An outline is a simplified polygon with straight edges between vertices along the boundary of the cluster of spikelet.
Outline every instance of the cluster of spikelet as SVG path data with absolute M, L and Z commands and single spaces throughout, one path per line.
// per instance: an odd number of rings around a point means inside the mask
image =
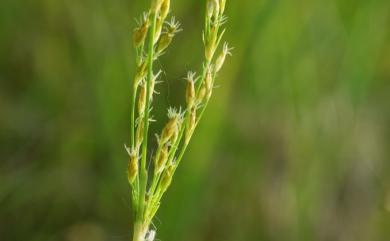
M 153 64 L 168 48 L 176 34 L 181 31 L 179 22 L 173 17 L 167 20 L 170 10 L 170 0 L 152 0 L 150 10 L 139 19 L 133 34 L 133 43 L 135 47 L 137 56 L 136 62 L 137 66 L 133 82 L 131 108 L 131 139 L 130 148 L 125 147 L 129 155 L 128 172 L 128 179 L 132 192 L 132 203 L 135 216 L 133 241 L 150 241 L 154 239 L 155 231 L 149 228 L 153 218 L 157 211 L 162 197 L 170 185 L 173 176 L 183 156 L 195 129 L 199 122 L 208 104 L 213 91 L 216 76 L 224 64 L 226 56 L 230 55 L 230 49 L 226 42 L 217 57 L 215 54 L 219 48 L 224 32 L 222 26 L 226 21 L 224 14 L 226 0 L 207 0 L 205 19 L 205 27 L 203 31 L 203 41 L 205 49 L 205 58 L 201 75 L 197 76 L 195 72 L 189 72 L 186 78 L 187 84 L 185 94 L 186 108 L 168 108 L 168 120 L 160 135 L 157 135 L 157 149 L 153 156 L 148 156 L 148 131 L 151 120 L 151 108 L 153 100 L 153 95 L 157 93 L 155 88 L 162 70 L 155 72 Z M 153 160 L 153 170 L 147 172 L 147 159 Z

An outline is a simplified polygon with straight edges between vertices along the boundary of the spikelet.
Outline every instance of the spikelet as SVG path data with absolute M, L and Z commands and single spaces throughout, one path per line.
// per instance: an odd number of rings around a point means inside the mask
M 186 95 L 187 109 L 190 110 L 192 109 L 195 103 L 196 94 L 195 91 L 195 80 L 194 80 L 196 73 L 189 71 L 186 79 L 187 81 Z
M 211 96 L 213 90 L 214 84 L 213 67 L 211 64 L 208 69 L 207 69 L 205 81 L 206 93 L 206 97 L 208 100 Z
M 177 138 L 176 136 L 178 132 L 178 129 L 181 116 L 180 118 L 180 116 L 181 114 L 177 112 L 177 110 L 173 108 L 169 108 L 168 111 L 168 116 L 169 120 L 167 124 L 165 126 L 162 132 L 160 141 L 161 143 L 159 144 L 164 144 L 166 143 L 173 138 Z
M 153 44 L 155 45 L 158 41 L 160 38 L 162 31 L 164 21 L 163 20 L 161 16 L 158 16 L 157 19 L 155 31 L 154 36 L 154 40 Z
M 215 66 L 216 72 L 219 72 L 221 69 L 225 61 L 227 55 L 230 55 L 231 57 L 231 52 L 230 52 L 232 48 L 229 48 L 228 43 L 225 42 L 223 48 L 222 52 L 218 57 L 216 61 Z
M 207 2 L 207 16 L 210 20 L 211 19 L 214 13 L 214 7 L 215 9 L 214 4 L 214 2 L 210 0 Z
M 186 128 L 185 143 L 188 144 L 195 128 L 196 124 L 196 110 L 195 108 L 191 110 L 189 118 L 187 124 Z
M 212 67 L 213 66 L 209 66 L 207 70 L 205 79 L 204 81 L 207 92 L 208 91 L 211 89 L 212 89 L 213 85 Z
M 211 26 L 209 38 L 206 44 L 205 50 L 205 54 L 206 60 L 211 61 L 214 55 L 217 43 L 218 35 L 218 31 L 216 23 Z
M 166 144 L 162 147 L 161 151 L 157 157 L 156 155 L 155 164 L 155 174 L 157 174 L 161 173 L 164 169 L 168 159 L 168 145 Z
M 171 44 L 173 38 L 177 33 L 181 31 L 180 27 L 180 23 L 177 21 L 176 20 L 173 16 L 170 22 L 167 22 L 167 25 L 164 32 L 161 37 L 159 41 L 157 49 L 157 53 L 160 54 Z
M 144 135 L 144 119 L 139 117 L 138 122 L 136 133 L 136 147 L 138 150 L 141 145 L 143 141 Z
M 140 86 L 140 90 L 138 102 L 138 112 L 141 117 L 144 113 L 146 104 L 147 92 L 147 88 L 146 83 L 142 83 Z
M 198 93 L 197 100 L 197 105 L 201 104 L 203 101 L 206 95 L 207 91 L 205 84 L 206 83 L 202 83 L 202 85 Z
M 127 169 L 128 175 L 128 180 L 130 184 L 133 184 L 138 174 L 138 159 L 137 154 L 133 149 L 129 154 L 130 156 L 128 164 L 128 171 Z
M 215 18 L 219 16 L 220 9 L 220 5 L 219 0 L 210 0 L 214 2 L 214 13 L 213 13 Z
M 160 10 L 160 16 L 163 18 L 161 19 L 165 19 L 168 16 L 170 8 L 170 0 L 163 0 Z
M 162 143 L 167 143 L 175 133 L 177 130 L 177 119 L 175 118 L 171 118 L 173 119 L 170 119 L 164 128 L 162 134 L 162 140 L 161 138 Z
M 157 50 L 158 53 L 161 53 L 171 44 L 173 37 L 171 34 L 165 33 L 161 36 Z
M 212 17 L 218 16 L 219 10 L 219 1 L 217 0 L 208 0 L 207 7 L 207 15 L 210 20 L 211 20 Z
M 162 4 L 164 0 L 153 0 L 152 3 L 151 7 L 151 11 L 155 12 L 153 13 L 158 13 L 160 10 Z
M 220 15 L 222 15 L 224 13 L 226 4 L 226 0 L 221 0 L 219 1 L 220 9 Z
M 161 179 L 161 184 L 160 182 L 162 193 L 166 192 L 166 191 L 170 185 L 172 180 L 172 176 L 174 171 L 174 167 L 173 165 L 169 165 L 163 173 Z
M 135 89 L 138 88 L 138 87 L 144 78 L 145 78 L 146 74 L 147 61 L 143 60 L 142 60 L 140 65 L 138 66 L 136 75 L 135 76 L 133 84 Z
M 136 48 L 143 44 L 146 38 L 149 26 L 149 19 L 147 14 L 145 12 L 139 23 L 139 26 L 134 29 L 133 34 L 133 41 L 134 45 Z
M 161 70 L 156 74 L 155 74 L 151 80 L 150 85 L 150 99 L 152 102 L 153 98 L 153 94 L 155 93 L 159 93 L 155 91 L 155 86 L 157 82 L 158 84 L 157 78 L 161 75 L 162 71 Z

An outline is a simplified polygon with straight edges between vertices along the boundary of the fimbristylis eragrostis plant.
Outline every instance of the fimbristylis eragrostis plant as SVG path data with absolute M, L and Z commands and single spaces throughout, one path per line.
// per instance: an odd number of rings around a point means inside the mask
M 151 224 L 160 204 L 161 199 L 171 183 L 173 175 L 181 161 L 195 129 L 202 117 L 212 95 L 215 84 L 215 79 L 231 50 L 225 42 L 222 46 L 221 41 L 225 31 L 222 26 L 226 21 L 224 14 L 226 0 L 206 0 L 206 10 L 203 34 L 204 54 L 205 58 L 203 62 L 202 73 L 198 76 L 192 71 L 186 76 L 187 86 L 183 92 L 186 102 L 185 108 L 169 108 L 167 123 L 157 138 L 157 151 L 148 151 L 149 126 L 151 122 L 151 115 L 153 100 L 153 95 L 157 93 L 155 88 L 162 70 L 155 70 L 154 62 L 164 53 L 171 43 L 175 35 L 181 31 L 180 24 L 173 16 L 167 21 L 170 10 L 170 0 L 151 0 L 151 8 L 141 16 L 133 33 L 133 41 L 136 51 L 136 71 L 133 81 L 131 104 L 130 147 L 125 146 L 129 155 L 128 170 L 128 179 L 131 189 L 132 206 L 134 211 L 134 218 L 133 241 L 153 241 L 155 234 Z M 147 160 L 153 160 L 153 170 L 147 170 Z

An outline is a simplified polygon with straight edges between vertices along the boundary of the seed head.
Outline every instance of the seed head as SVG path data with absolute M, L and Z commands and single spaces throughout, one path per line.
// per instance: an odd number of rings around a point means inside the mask
M 144 119 L 139 117 L 138 122 L 136 133 L 136 148 L 138 149 L 141 145 L 143 141 L 144 135 Z
M 206 91 L 206 95 L 207 99 L 209 99 L 212 93 L 214 83 L 213 70 L 213 66 L 209 66 L 206 73 L 205 83 Z
M 164 169 L 168 159 L 168 146 L 166 143 L 162 148 L 160 154 L 156 157 L 155 162 L 155 174 L 157 174 L 161 173 Z
M 225 9 L 226 1 L 227 0 L 221 0 L 219 1 L 220 9 L 220 14 L 223 14 Z
M 133 184 L 136 177 L 137 177 L 138 173 L 138 159 L 137 154 L 135 150 L 131 150 L 130 155 L 129 161 L 128 164 L 128 180 L 130 184 Z
M 169 108 L 168 111 L 168 116 L 169 120 L 167 124 L 165 126 L 162 132 L 160 141 L 162 142 L 159 144 L 164 144 L 168 142 L 169 140 L 177 138 L 178 131 L 180 123 L 181 123 L 182 115 L 182 114 L 175 109 L 173 108 Z
M 134 88 L 137 88 L 142 81 L 145 77 L 146 75 L 146 71 L 147 61 L 143 60 L 139 66 L 138 66 L 136 75 L 135 76 L 133 84 L 134 84 Z
M 154 99 L 153 98 L 153 94 L 155 93 L 159 93 L 155 91 L 155 86 L 157 83 L 161 83 L 157 81 L 157 79 L 160 75 L 162 73 L 161 69 L 151 80 L 150 85 L 150 100 Z
M 170 0 L 163 0 L 160 10 L 160 14 L 163 20 L 164 19 L 165 19 L 169 13 L 170 5 Z
M 195 81 L 194 79 L 196 74 L 197 73 L 189 71 L 191 72 L 188 72 L 187 79 L 186 77 L 187 83 L 186 95 L 187 109 L 190 110 L 194 105 L 196 96 L 195 89 Z
M 202 103 L 205 96 L 206 96 L 207 90 L 205 84 L 206 83 L 202 83 L 202 85 L 199 91 L 197 99 L 197 104 L 201 104 Z
M 169 165 L 167 169 L 163 172 L 161 179 L 161 188 L 163 193 L 167 190 L 171 183 L 174 170 L 174 166 L 173 165 Z
M 173 37 L 172 35 L 165 33 L 161 36 L 157 50 L 158 53 L 162 53 L 165 49 L 167 49 L 170 44 L 171 44 Z
M 219 0 L 209 0 L 207 4 L 207 15 L 210 20 L 213 16 L 216 17 L 218 16 L 220 9 L 219 11 L 220 7 L 219 4 Z
M 156 44 L 160 38 L 162 31 L 164 21 L 163 20 L 161 16 L 158 16 L 157 19 L 156 23 L 156 27 L 154 35 L 154 44 Z
M 215 9 L 214 4 L 214 2 L 210 0 L 209 0 L 207 4 L 207 15 L 209 19 L 211 19 L 214 13 L 214 7 Z
M 133 32 L 133 42 L 135 46 L 135 47 L 139 47 L 142 43 L 143 44 L 146 38 L 148 30 L 149 24 L 149 17 L 147 13 L 144 13 L 139 22 L 138 23 L 138 27 L 135 28 Z
M 157 49 L 157 53 L 162 53 L 165 49 L 166 51 L 167 47 L 171 44 L 173 38 L 178 32 L 182 31 L 180 28 L 180 23 L 175 20 L 175 16 L 174 18 L 173 16 L 170 22 L 165 22 L 168 24 L 167 25 L 164 29 L 163 33 L 160 39 Z
M 216 24 L 213 24 L 211 27 L 209 37 L 206 42 L 205 52 L 205 56 L 208 61 L 212 61 L 211 60 L 213 57 L 215 52 L 218 35 L 218 30 Z
M 154 13 L 158 13 L 156 12 L 160 11 L 161 6 L 164 0 L 153 0 L 151 7 L 151 9 Z
M 225 42 L 223 48 L 222 52 L 218 57 L 216 61 L 215 68 L 216 68 L 216 72 L 219 72 L 223 65 L 225 61 L 227 55 L 232 55 L 231 52 L 232 48 L 229 48 L 228 43 Z
M 213 66 L 209 66 L 206 73 L 205 81 L 205 85 L 207 90 L 212 89 L 213 82 L 212 67 Z
M 140 90 L 138 102 L 138 112 L 140 116 L 142 116 L 145 110 L 147 94 L 147 88 L 146 83 L 142 83 L 140 86 Z
M 196 108 L 192 109 L 188 120 L 186 131 L 185 139 L 185 143 L 188 144 L 189 142 L 196 125 Z

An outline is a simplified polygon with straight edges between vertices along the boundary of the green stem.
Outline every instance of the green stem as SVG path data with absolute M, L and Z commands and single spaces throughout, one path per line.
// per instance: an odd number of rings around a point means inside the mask
M 143 223 L 144 218 L 145 204 L 147 183 L 148 175 L 146 167 L 147 153 L 148 136 L 149 122 L 150 96 L 150 86 L 153 76 L 153 69 L 154 47 L 154 39 L 156 24 L 156 12 L 151 12 L 152 25 L 149 31 L 148 59 L 148 65 L 147 82 L 146 80 L 147 88 L 147 95 L 145 108 L 144 123 L 145 127 L 144 128 L 144 136 L 142 146 L 142 152 L 140 172 L 140 183 L 139 204 L 138 211 L 137 215 L 136 222 L 140 222 Z

